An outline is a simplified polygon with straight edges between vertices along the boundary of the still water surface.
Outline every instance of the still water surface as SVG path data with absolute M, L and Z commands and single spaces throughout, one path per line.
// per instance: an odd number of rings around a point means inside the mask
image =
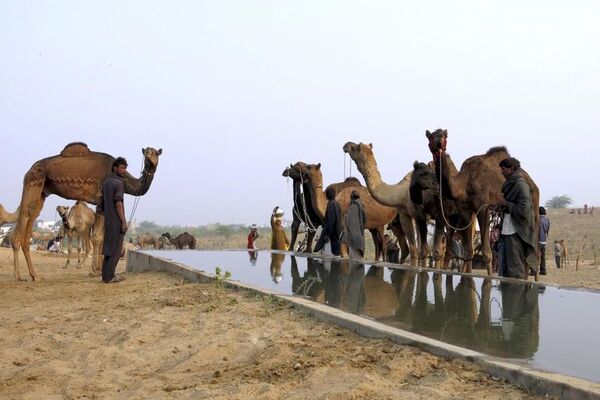
M 600 383 L 600 293 L 563 289 L 552 286 L 542 286 L 525 283 L 507 283 L 496 279 L 467 277 L 398 267 L 394 269 L 347 261 L 329 261 L 261 251 L 201 251 L 151 250 L 145 252 L 214 274 L 216 266 L 232 274 L 232 279 L 287 295 L 294 294 L 418 334 L 494 356 L 528 364 L 536 368 L 586 379 Z

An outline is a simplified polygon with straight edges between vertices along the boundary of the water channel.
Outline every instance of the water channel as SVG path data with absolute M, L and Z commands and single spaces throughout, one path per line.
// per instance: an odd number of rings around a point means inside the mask
M 327 260 L 272 253 L 268 251 L 203 251 L 151 250 L 145 252 L 214 274 L 216 266 L 231 273 L 232 279 L 287 295 L 297 295 L 405 330 L 517 363 L 527 364 L 535 368 L 585 379 L 600 383 L 600 354 L 596 352 L 600 345 L 600 293 L 526 283 L 511 283 L 492 278 L 469 277 L 440 272 L 424 271 L 399 265 L 392 268 L 344 260 Z

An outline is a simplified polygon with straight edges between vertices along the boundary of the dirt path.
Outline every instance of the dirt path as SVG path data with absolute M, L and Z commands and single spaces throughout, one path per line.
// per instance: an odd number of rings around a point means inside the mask
M 88 276 L 89 259 L 84 270 L 61 269 L 66 256 L 32 251 L 34 262 L 41 279 L 35 282 L 14 282 L 12 275 L 12 251 L 2 248 L 0 252 L 0 288 L 2 303 L 0 314 L 0 398 L 13 399 L 152 399 L 157 398 L 210 399 L 451 399 L 510 399 L 539 398 L 512 386 L 492 379 L 473 363 L 440 358 L 411 347 L 397 345 L 384 340 L 369 340 L 329 324 L 318 322 L 285 305 L 240 292 L 224 290 L 216 286 L 188 283 L 175 276 L 164 273 L 130 274 L 125 282 L 108 285 Z

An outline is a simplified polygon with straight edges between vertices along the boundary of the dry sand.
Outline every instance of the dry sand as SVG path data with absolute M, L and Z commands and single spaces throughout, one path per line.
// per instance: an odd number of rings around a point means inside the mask
M 150 399 L 171 398 L 194 399 L 446 399 L 450 398 L 497 399 L 539 398 L 517 388 L 491 378 L 477 366 L 465 361 L 440 358 L 415 348 L 394 344 L 384 340 L 365 339 L 338 327 L 311 319 L 289 306 L 241 292 L 223 289 L 213 284 L 187 283 L 177 276 L 161 273 L 129 274 L 126 281 L 115 284 L 102 284 L 98 278 L 88 277 L 90 259 L 84 269 L 61 269 L 67 256 L 34 251 L 32 256 L 40 278 L 37 282 L 16 282 L 12 275 L 12 251 L 3 247 L 0 251 L 0 285 L 2 304 L 0 315 L 0 399 Z M 122 260 L 118 270 L 125 269 Z

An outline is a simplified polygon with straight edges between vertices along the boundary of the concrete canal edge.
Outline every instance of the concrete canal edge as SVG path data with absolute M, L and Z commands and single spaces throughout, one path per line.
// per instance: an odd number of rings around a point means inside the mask
M 365 337 L 374 338 L 386 338 L 396 343 L 414 346 L 438 356 L 460 358 L 477 363 L 491 376 L 504 379 L 509 382 L 537 394 L 554 396 L 564 399 L 600 399 L 600 385 L 595 383 L 558 374 L 536 370 L 523 365 L 514 364 L 480 353 L 385 325 L 367 318 L 355 315 L 299 297 L 284 295 L 236 281 L 226 281 L 225 286 L 239 290 L 245 290 L 265 296 L 271 296 L 294 305 L 298 309 L 319 320 L 331 322 Z M 191 282 L 212 283 L 215 276 L 206 272 L 193 269 L 183 264 L 141 252 L 129 251 L 126 269 L 128 273 L 138 273 L 148 271 L 158 271 L 174 273 Z

